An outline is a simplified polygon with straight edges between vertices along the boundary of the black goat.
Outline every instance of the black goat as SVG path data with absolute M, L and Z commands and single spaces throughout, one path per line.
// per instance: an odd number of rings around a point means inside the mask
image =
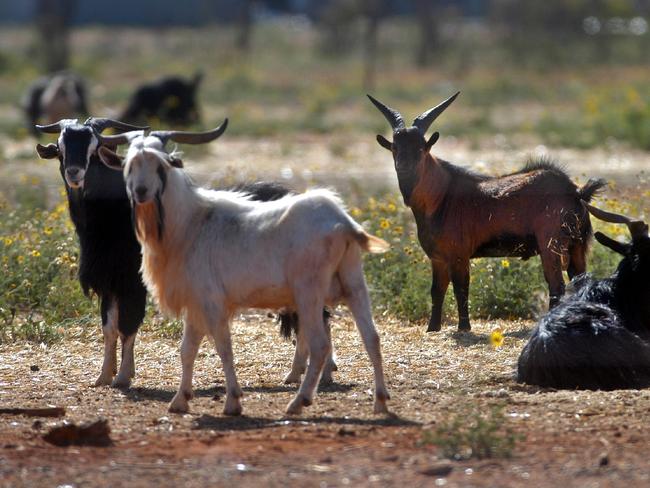
M 77 116 L 86 116 L 88 113 L 85 84 L 82 78 L 75 74 L 68 72 L 61 72 L 39 78 L 28 86 L 21 103 L 25 113 L 28 130 L 35 135 L 40 134 L 35 126 L 42 118 L 47 123 Z
M 97 155 L 97 148 L 104 144 L 111 146 L 125 136 L 102 136 L 102 131 L 108 127 L 120 131 L 144 129 L 109 119 L 88 118 L 82 125 L 75 119 L 68 119 L 44 126 L 36 126 L 40 131 L 48 133 L 60 133 L 57 143 L 36 146 L 39 156 L 45 159 L 59 158 L 61 175 L 64 181 L 69 207 L 69 212 L 79 238 L 80 249 L 79 280 L 85 294 L 94 293 L 99 296 L 104 340 L 104 360 L 101 374 L 94 385 L 128 386 L 135 373 L 133 350 L 136 333 L 145 315 L 146 291 L 139 274 L 141 262 L 140 247 L 132 230 L 131 209 L 122 176 L 105 167 Z M 122 342 L 122 357 L 119 373 L 112 379 L 117 371 L 116 346 L 118 334 Z
M 597 231 L 595 237 L 598 242 L 623 256 L 614 275 L 599 281 L 583 274 L 572 281 L 575 291 L 539 321 L 519 358 L 517 379 L 521 382 L 547 387 L 567 389 L 598 389 L 641 388 L 650 386 L 650 268 L 650 240 L 647 223 L 587 206 L 590 212 L 598 218 L 610 222 L 627 224 L 632 237 L 631 244 L 622 244 Z
M 539 253 L 550 294 L 550 307 L 554 306 L 564 293 L 563 268 L 572 278 L 586 270 L 586 254 L 591 233 L 591 226 L 588 213 L 581 204 L 581 200 L 589 200 L 606 183 L 602 180 L 590 180 L 581 188 L 577 187 L 563 170 L 546 160 L 533 161 L 516 173 L 495 177 L 477 174 L 432 156 L 430 151 L 440 135 L 435 131 L 427 141 L 424 137 L 430 125 L 456 99 L 457 93 L 442 103 L 418 116 L 411 127 L 406 127 L 401 114 L 369 96 L 372 102 L 388 120 L 393 130 L 393 142 L 377 135 L 378 144 L 392 152 L 400 190 L 406 205 L 410 207 L 416 220 L 419 242 L 432 263 L 432 309 L 428 331 L 440 331 L 443 300 L 451 279 L 458 306 L 459 330 L 470 330 L 468 307 L 470 259 L 481 257 L 521 257 L 525 260 Z
M 137 88 L 130 100 L 129 104 L 121 116 L 121 120 L 133 122 L 142 122 L 151 117 L 157 117 L 162 121 L 174 125 L 188 125 L 199 121 L 199 113 L 196 101 L 196 93 L 203 75 L 199 72 L 190 80 L 176 76 L 167 76 L 153 82 L 144 84 Z

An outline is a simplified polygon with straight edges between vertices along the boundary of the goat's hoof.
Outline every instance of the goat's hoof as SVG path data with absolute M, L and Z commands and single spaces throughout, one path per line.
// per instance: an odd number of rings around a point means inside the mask
M 331 373 L 327 374 L 325 373 L 321 376 L 320 383 L 322 385 L 330 385 L 334 383 L 333 377 Z
M 389 412 L 385 401 L 379 400 L 375 400 L 373 410 L 374 414 L 388 414 Z
M 238 405 L 228 407 L 224 407 L 223 414 L 227 416 L 240 416 L 242 413 L 242 407 L 240 404 Z
M 458 326 L 458 331 L 463 332 L 467 332 L 471 331 L 471 326 L 469 321 L 462 321 L 464 322 L 460 322 Z
M 111 387 L 121 389 L 126 389 L 130 387 L 131 383 L 131 377 L 126 377 L 126 378 L 118 376 L 111 382 Z
M 285 377 L 283 381 L 284 384 L 300 384 L 301 382 L 301 376 L 300 374 L 296 375 L 296 374 L 289 372 Z
M 299 415 L 302 413 L 303 407 L 311 405 L 311 401 L 299 394 L 291 401 L 287 407 L 286 412 L 287 415 Z
M 189 412 L 189 404 L 188 399 L 186 393 L 178 392 L 172 400 L 167 410 L 171 413 L 176 413 L 183 414 Z
M 113 379 L 112 375 L 106 375 L 102 374 L 94 383 L 94 387 L 107 386 L 112 385 Z

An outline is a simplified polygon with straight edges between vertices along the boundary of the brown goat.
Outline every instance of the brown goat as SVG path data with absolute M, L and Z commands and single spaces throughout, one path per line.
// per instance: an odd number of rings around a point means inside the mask
M 567 270 L 570 278 L 586 271 L 586 254 L 592 231 L 588 214 L 580 200 L 589 201 L 597 191 L 607 184 L 602 180 L 590 179 L 584 187 L 578 188 L 561 169 L 548 160 L 530 161 L 521 171 L 498 177 L 493 177 L 477 174 L 432 156 L 429 151 L 438 139 L 439 133 L 435 131 L 427 141 L 425 135 L 430 125 L 457 97 L 458 92 L 450 98 L 416 118 L 411 127 L 406 127 L 400 114 L 368 95 L 372 102 L 388 120 L 393 130 L 393 143 L 378 134 L 378 144 L 392 152 L 399 185 L 405 204 L 411 208 L 417 224 L 419 242 L 431 261 L 433 279 L 431 288 L 432 310 L 428 331 L 440 331 L 444 296 L 451 280 L 458 306 L 459 330 L 471 330 L 468 311 L 469 277 L 469 260 L 478 257 L 519 257 L 526 259 L 539 253 L 550 294 L 549 307 L 553 307 L 565 292 L 562 270 Z

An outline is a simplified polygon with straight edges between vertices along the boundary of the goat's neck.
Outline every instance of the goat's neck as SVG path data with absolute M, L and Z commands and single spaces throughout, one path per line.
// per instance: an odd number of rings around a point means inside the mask
M 157 253 L 167 248 L 177 249 L 187 243 L 197 228 L 196 219 L 201 213 L 201 200 L 184 175 L 181 170 L 171 169 L 168 174 L 168 180 L 164 190 L 159 196 L 162 213 L 162 218 L 154 201 L 141 209 L 136 209 L 136 219 L 141 231 L 139 238 L 143 244 L 146 252 Z M 162 219 L 162 226 L 158 225 L 158 219 Z M 159 235 L 159 230 L 162 230 L 162 235 Z
M 441 166 L 438 160 L 427 153 L 419 165 L 417 181 L 411 195 L 409 205 L 415 215 L 429 216 L 435 213 L 439 208 L 446 195 L 449 184 L 450 177 L 446 170 Z

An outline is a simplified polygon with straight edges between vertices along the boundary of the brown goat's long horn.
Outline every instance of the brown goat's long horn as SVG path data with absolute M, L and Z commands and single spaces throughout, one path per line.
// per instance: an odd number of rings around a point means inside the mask
M 395 110 L 388 107 L 370 95 L 368 93 L 367 96 L 370 100 L 379 110 L 383 114 L 390 124 L 393 130 L 404 128 L 405 124 L 403 119 L 400 113 Z
M 78 123 L 78 119 L 62 119 L 55 123 L 50 124 L 46 125 L 35 125 L 36 129 L 44 133 L 50 133 L 52 134 L 61 132 L 63 128 L 69 125 L 73 125 Z
M 150 128 L 149 126 L 137 126 L 125 123 L 118 120 L 107 118 L 101 118 L 89 117 L 84 123 L 84 125 L 89 125 L 99 133 L 103 132 L 106 129 L 111 128 L 121 132 L 124 132 L 138 130 L 146 130 Z
M 150 133 L 150 136 L 154 136 L 160 139 L 164 144 L 170 140 L 178 143 L 187 144 L 201 144 L 209 142 L 216 139 L 224 133 L 228 125 L 228 121 L 227 117 L 220 126 L 210 131 L 202 132 L 165 131 L 154 131 Z
M 644 221 L 638 220 L 634 220 L 626 216 L 603 210 L 595 207 L 583 201 L 583 203 L 587 209 L 592 215 L 600 220 L 611 223 L 626 224 L 633 238 L 647 235 L 648 231 L 648 226 Z
M 435 107 L 425 112 L 413 120 L 413 124 L 423 136 L 426 133 L 430 126 L 437 117 L 455 100 L 460 93 L 459 91 Z

